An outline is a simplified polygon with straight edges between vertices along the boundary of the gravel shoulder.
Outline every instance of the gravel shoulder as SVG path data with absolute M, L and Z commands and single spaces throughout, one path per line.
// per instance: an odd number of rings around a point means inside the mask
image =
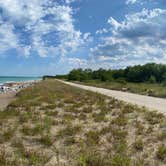
M 69 85 L 77 87 L 82 89 L 91 91 L 95 92 L 108 96 L 113 97 L 117 99 L 128 103 L 135 104 L 142 107 L 146 107 L 151 110 L 156 110 L 165 114 L 166 114 L 166 99 L 164 99 L 153 97 L 141 95 L 125 92 L 118 91 L 114 90 L 104 89 L 105 88 L 100 88 L 89 86 L 82 85 L 74 83 L 63 81 L 59 80 L 62 82 Z

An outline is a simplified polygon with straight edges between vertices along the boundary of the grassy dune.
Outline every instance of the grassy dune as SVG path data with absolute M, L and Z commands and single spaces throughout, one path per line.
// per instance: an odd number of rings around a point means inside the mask
M 0 123 L 1 127 L 0 136 L 0 161 L 1 165 L 6 166 L 31 165 L 40 166 L 44 165 L 49 166 L 53 165 L 80 166 L 161 166 L 166 165 L 166 116 L 155 112 L 150 112 L 142 107 L 142 109 L 124 103 L 111 98 L 94 93 L 82 90 L 62 84 L 53 80 L 41 82 L 34 86 L 21 91 L 17 96 L 16 100 L 8 106 L 5 110 L 0 112 Z

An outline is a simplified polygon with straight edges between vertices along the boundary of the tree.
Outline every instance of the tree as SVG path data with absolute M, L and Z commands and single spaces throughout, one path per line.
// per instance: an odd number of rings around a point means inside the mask
M 149 79 L 149 82 L 152 83 L 156 83 L 156 79 L 155 76 L 151 75 Z

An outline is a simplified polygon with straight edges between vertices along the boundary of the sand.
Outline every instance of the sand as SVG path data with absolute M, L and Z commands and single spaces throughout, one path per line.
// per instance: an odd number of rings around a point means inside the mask
M 0 94 L 0 108 L 1 110 L 5 108 L 11 101 L 15 99 L 16 92 L 10 92 L 6 93 Z

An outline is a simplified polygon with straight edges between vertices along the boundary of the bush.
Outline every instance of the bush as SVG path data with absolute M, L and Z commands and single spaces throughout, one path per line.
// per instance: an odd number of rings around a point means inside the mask
M 133 148 L 138 151 L 142 151 L 144 146 L 143 141 L 140 139 L 136 140 L 133 144 Z
M 100 132 L 96 131 L 88 131 L 90 132 L 86 133 L 86 143 L 89 145 L 95 145 L 99 143 L 100 139 Z
M 166 160 L 166 146 L 164 145 L 160 145 L 157 150 L 156 155 L 158 159 L 163 161 Z
M 149 81 L 149 83 L 156 83 L 156 78 L 154 76 L 150 76 Z
M 130 162 L 131 164 L 130 158 L 124 155 L 115 155 L 112 159 L 111 166 L 130 166 L 131 165 Z
M 40 139 L 40 142 L 45 145 L 47 146 L 51 146 L 53 143 L 53 141 L 50 135 L 51 134 L 45 134 L 47 135 L 42 135 Z

